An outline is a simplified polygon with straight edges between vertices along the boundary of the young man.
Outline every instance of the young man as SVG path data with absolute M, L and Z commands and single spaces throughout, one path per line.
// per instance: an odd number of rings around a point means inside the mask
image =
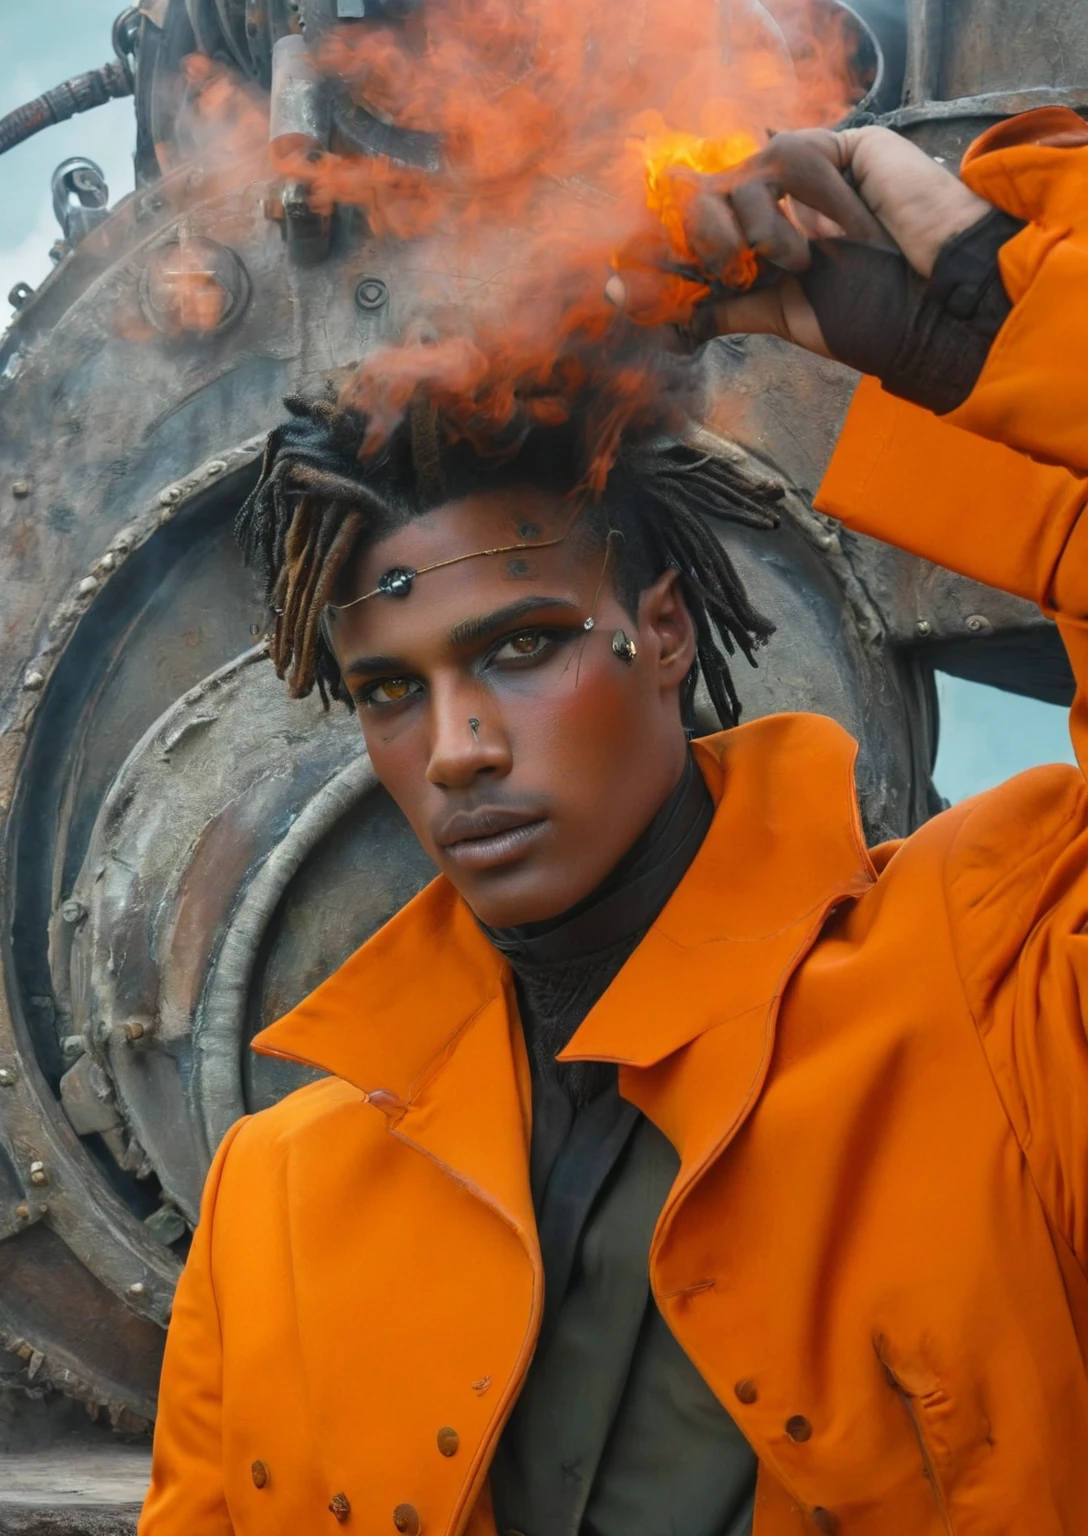
M 751 649 L 767 631 L 690 509 L 765 516 L 755 494 L 681 450 L 622 459 L 601 502 L 577 517 L 546 443 L 497 472 L 437 447 L 424 415 L 377 467 L 357 463 L 358 423 L 317 405 L 272 438 L 265 478 L 243 520 L 249 547 L 266 562 L 277 620 L 273 657 L 298 692 L 313 684 L 355 703 L 374 765 L 439 868 L 441 876 L 310 998 L 260 1037 L 257 1048 L 323 1066 L 331 1076 L 233 1129 L 217 1156 L 171 1328 L 144 1536 L 325 1531 L 618 1536 L 843 1534 L 1074 1536 L 1088 1507 L 1088 1037 L 1088 793 L 1078 770 L 1040 769 L 937 818 L 902 845 L 865 850 L 853 793 L 851 740 L 826 718 L 781 715 L 687 745 L 684 722 L 696 662 L 727 725 L 733 712 L 724 652 Z M 691 215 L 709 271 L 743 241 L 800 277 L 718 307 L 707 328 L 769 330 L 882 373 L 899 392 L 951 414 L 946 421 L 863 382 L 821 494 L 823 507 L 860 528 L 1036 600 L 1057 616 L 1079 678 L 1088 670 L 1084 276 L 1088 260 L 1088 133 L 1074 114 L 1047 110 L 998 129 L 970 155 L 961 184 L 882 131 L 781 140 Z M 873 247 L 827 242 L 814 253 L 780 212 L 787 192 L 854 232 L 880 217 Z M 1084 761 L 1083 694 L 1072 717 Z

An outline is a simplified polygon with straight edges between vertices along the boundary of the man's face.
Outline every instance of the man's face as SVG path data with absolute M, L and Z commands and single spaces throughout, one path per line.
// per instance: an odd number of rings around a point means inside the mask
M 610 562 L 577 531 L 555 546 L 473 558 L 418 576 L 406 597 L 381 595 L 330 614 L 330 636 L 377 774 L 404 813 L 425 850 L 485 924 L 501 928 L 555 917 L 591 893 L 631 846 L 680 778 L 686 753 L 678 695 L 694 655 L 694 631 L 671 571 L 642 594 L 637 625 L 613 595 Z M 567 531 L 571 508 L 531 488 L 467 497 L 419 518 L 363 552 L 337 595 L 342 603 L 375 588 L 381 575 L 395 566 L 416 570 L 497 546 L 542 543 Z M 624 629 L 638 649 L 628 666 L 611 648 L 616 629 Z

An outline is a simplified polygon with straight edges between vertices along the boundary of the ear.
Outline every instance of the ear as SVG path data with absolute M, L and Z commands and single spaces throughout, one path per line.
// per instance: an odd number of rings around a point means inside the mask
M 639 627 L 646 655 L 656 658 L 660 686 L 665 690 L 679 690 L 695 659 L 696 649 L 695 625 L 683 597 L 677 570 L 669 569 L 641 594 L 639 604 Z

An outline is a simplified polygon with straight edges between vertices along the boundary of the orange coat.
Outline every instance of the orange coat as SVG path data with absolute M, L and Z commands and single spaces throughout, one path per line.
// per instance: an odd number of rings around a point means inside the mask
M 755 1536 L 838 1530 L 845 1536 L 1075 1536 L 1088 1530 L 1088 934 L 1088 796 L 1081 771 L 1061 765 L 1032 771 L 933 820 L 906 842 L 866 852 L 853 793 L 853 741 L 823 717 L 784 714 L 697 743 L 697 758 L 719 806 L 708 838 L 672 900 L 564 1053 L 619 1062 L 621 1089 L 674 1141 L 683 1162 L 652 1241 L 652 1289 L 675 1334 L 760 1457 Z M 259 1037 L 258 1050 L 320 1065 L 333 1075 L 232 1129 L 214 1164 L 169 1338 L 152 1484 L 140 1536 L 320 1536 L 344 1521 L 360 1533 L 492 1536 L 487 1465 L 531 1357 L 542 1306 L 542 1274 L 528 1183 L 529 1077 L 506 968 L 449 885 L 439 878 L 301 1006 Z M 986 195 L 1037 220 L 1003 255 L 1015 309 L 960 420 L 970 433 L 862 385 L 822 492 L 822 506 L 860 528 L 1030 597 L 1056 612 L 1082 683 L 1088 676 L 1088 517 L 1084 517 L 1088 413 L 1088 149 L 1021 146 L 977 153 L 967 174 Z M 1072 716 L 1082 764 L 1088 760 L 1084 693 Z

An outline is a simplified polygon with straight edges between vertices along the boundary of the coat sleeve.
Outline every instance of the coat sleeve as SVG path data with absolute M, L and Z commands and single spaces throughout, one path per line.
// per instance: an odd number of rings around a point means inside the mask
M 216 1202 L 228 1152 L 244 1120 L 240 1120 L 227 1134 L 215 1158 L 204 1189 L 199 1223 L 176 1295 L 167 1340 L 154 1442 L 151 1483 L 138 1528 L 138 1536 L 234 1536 L 225 1498 L 222 1474 L 222 1339 L 212 1271 L 213 1234 Z
M 924 845 L 942 850 L 936 920 L 948 922 L 965 994 L 1002 1100 L 1054 1229 L 1082 1271 L 1088 1268 L 1088 784 L 1088 438 L 1083 425 L 1088 418 L 1088 243 L 1077 231 L 1088 229 L 1088 147 L 1003 146 L 1016 133 L 1015 119 L 987 151 L 986 196 L 1001 186 L 1006 207 L 1023 215 L 1030 199 L 1037 224 L 1016 238 L 1015 281 L 1005 283 L 1015 305 L 971 397 L 949 417 L 939 418 L 883 392 L 875 380 L 862 380 L 816 503 L 856 529 L 986 583 L 1031 599 L 1056 619 L 1077 677 L 1070 724 L 1079 769 L 1061 765 L 1033 770 L 948 813 L 947 834 Z M 1085 125 L 1076 118 L 1069 138 L 1084 138 Z M 1046 113 L 1054 132 L 1065 114 Z

